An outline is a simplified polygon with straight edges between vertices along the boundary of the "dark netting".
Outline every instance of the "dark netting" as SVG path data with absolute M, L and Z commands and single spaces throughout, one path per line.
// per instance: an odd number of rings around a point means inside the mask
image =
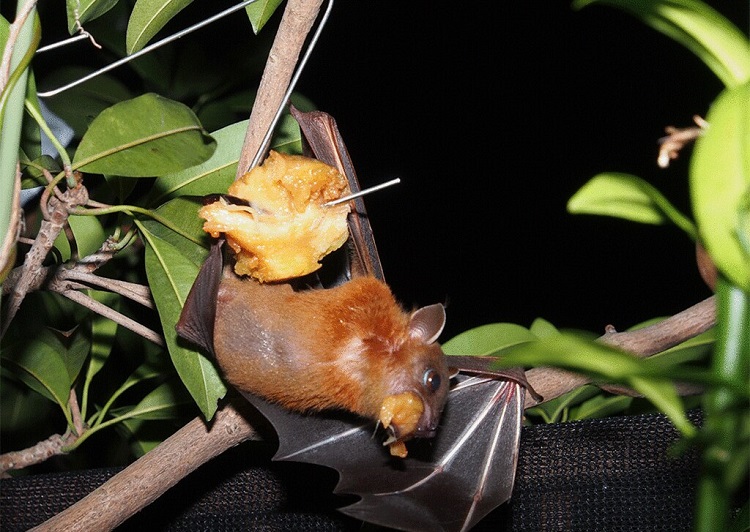
M 662 415 L 643 415 L 530 427 L 523 429 L 513 500 L 488 516 L 474 530 L 551 531 L 690 531 L 698 460 L 694 452 L 673 458 L 669 450 L 678 437 L 670 422 Z M 117 530 L 219 531 L 359 531 L 360 524 L 335 510 L 356 500 L 332 495 L 337 475 L 326 468 L 290 463 L 270 463 L 267 451 L 259 452 L 257 443 L 252 449 L 243 445 L 206 464 Z M 120 470 L 114 469 L 39 475 L 0 480 L 0 527 L 3 532 L 25 531 L 77 501 Z M 699 411 L 690 414 L 691 421 L 700 423 Z

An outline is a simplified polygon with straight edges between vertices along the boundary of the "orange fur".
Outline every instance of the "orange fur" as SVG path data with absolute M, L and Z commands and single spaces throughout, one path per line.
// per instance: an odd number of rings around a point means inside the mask
M 288 285 L 264 285 L 232 276 L 223 280 L 219 291 L 214 339 L 217 360 L 230 382 L 238 388 L 299 411 L 341 408 L 376 420 L 384 398 L 392 394 L 421 389 L 425 368 L 438 368 L 448 382 L 443 354 L 438 345 L 414 337 L 409 331 L 410 315 L 399 306 L 387 285 L 371 277 L 358 278 L 332 289 L 294 292 Z M 435 404 L 426 406 L 439 414 L 446 395 L 441 392 L 434 399 Z M 421 391 L 424 400 L 429 402 L 433 399 Z

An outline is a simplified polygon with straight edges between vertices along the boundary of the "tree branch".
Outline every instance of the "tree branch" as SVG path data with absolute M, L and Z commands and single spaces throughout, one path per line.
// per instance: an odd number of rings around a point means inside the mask
M 50 289 L 71 300 L 127 328 L 146 339 L 160 346 L 164 346 L 164 341 L 161 335 L 136 321 L 92 298 L 76 290 L 51 284 Z
M 642 329 L 618 333 L 610 325 L 604 335 L 599 338 L 601 342 L 631 353 L 640 358 L 644 358 L 663 351 L 699 334 L 716 324 L 716 310 L 715 295 L 677 314 L 658 323 Z M 589 378 L 579 374 L 556 368 L 538 367 L 526 372 L 527 379 L 534 389 L 548 401 L 591 382 Z M 525 404 L 527 408 L 539 403 L 527 392 Z
M 197 467 L 231 447 L 244 441 L 258 439 L 258 435 L 247 420 L 253 412 L 245 401 L 239 398 L 218 411 L 211 427 L 207 428 L 200 418 L 196 418 L 156 448 L 111 479 L 88 496 L 33 530 L 109 530 L 152 502 L 164 492 Z M 637 331 L 618 333 L 609 331 L 600 340 L 625 349 L 638 349 L 637 355 L 644 357 L 677 344 L 711 327 L 715 320 L 715 303 L 712 297 L 658 324 Z M 552 368 L 535 368 L 526 373 L 532 386 L 547 399 L 554 398 L 589 382 L 587 378 Z M 527 407 L 534 406 L 534 400 L 527 397 Z
M 229 405 L 218 411 L 209 427 L 199 418 L 195 418 L 153 450 L 142 457 L 75 504 L 31 530 L 68 532 L 96 530 L 100 531 L 111 530 L 122 523 L 129 517 L 148 505 L 192 471 L 230 448 L 248 440 L 258 439 L 255 431 L 245 417 L 249 405 L 245 403 L 238 406 Z
M 240 177 L 249 170 L 249 166 L 257 153 L 279 107 L 283 103 L 282 99 L 288 87 L 305 40 L 312 27 L 319 12 L 323 0 L 289 0 L 286 7 L 269 55 L 250 117 L 247 131 L 238 164 L 236 178 Z

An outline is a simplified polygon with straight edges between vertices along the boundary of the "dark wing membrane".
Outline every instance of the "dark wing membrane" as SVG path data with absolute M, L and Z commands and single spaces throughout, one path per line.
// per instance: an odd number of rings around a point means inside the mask
M 305 140 L 315 158 L 336 168 L 346 176 L 352 193 L 360 192 L 360 187 L 352 161 L 338 129 L 335 119 L 328 114 L 320 111 L 302 112 L 291 106 L 289 111 L 299 124 Z M 361 197 L 351 201 L 352 211 L 349 217 L 349 230 L 354 252 L 351 256 L 351 275 L 355 277 L 369 274 L 384 282 L 384 275 L 364 203 Z
M 405 530 L 435 530 L 456 531 L 469 529 L 495 508 L 509 499 L 513 488 L 521 426 L 524 391 L 516 382 L 459 375 L 450 395 L 438 435 L 434 439 L 414 440 L 407 443 L 409 454 L 405 459 L 394 458 L 374 441 L 372 423 L 349 417 L 319 415 L 307 416 L 293 413 L 252 396 L 246 396 L 271 422 L 278 433 L 280 446 L 274 459 L 313 463 L 335 468 L 341 476 L 335 492 L 358 495 L 362 500 L 340 510 L 356 518 L 384 526 Z
M 453 355 L 446 358 L 448 364 L 459 369 L 462 372 L 468 374 L 512 380 L 522 385 L 537 402 L 543 402 L 543 397 L 537 393 L 528 381 L 525 372 L 522 368 L 494 368 L 498 358 L 493 356 L 461 355 Z
M 180 316 L 175 328 L 179 336 L 202 348 L 207 353 L 214 354 L 214 324 L 216 313 L 216 301 L 223 270 L 223 247 L 224 239 L 218 239 L 212 243 L 209 255 L 202 266 L 187 297 Z

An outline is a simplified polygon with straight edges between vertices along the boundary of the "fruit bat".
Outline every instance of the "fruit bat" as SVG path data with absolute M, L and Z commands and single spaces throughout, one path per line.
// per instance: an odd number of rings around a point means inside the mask
M 251 279 L 239 279 L 225 263 L 222 240 L 216 241 L 193 286 L 176 327 L 178 334 L 214 356 L 226 377 L 271 423 L 278 434 L 279 448 L 274 459 L 322 464 L 338 471 L 340 479 L 335 492 L 359 495 L 360 501 L 340 511 L 362 520 L 402 530 L 467 530 L 510 497 L 513 485 L 526 387 L 533 393 L 521 370 L 492 370 L 492 357 L 445 356 L 436 341 L 445 323 L 445 309 L 438 303 L 408 313 L 400 306 L 386 284 L 362 198 L 353 199 L 348 221 L 350 237 L 344 249 L 326 258 L 322 270 L 293 283 L 261 284 Z M 302 131 L 305 152 L 346 174 L 353 194 L 360 190 L 351 160 L 332 116 L 318 111 L 305 113 L 290 108 Z M 419 407 L 403 415 L 402 399 L 416 402 Z M 383 446 L 373 436 L 382 432 Z

